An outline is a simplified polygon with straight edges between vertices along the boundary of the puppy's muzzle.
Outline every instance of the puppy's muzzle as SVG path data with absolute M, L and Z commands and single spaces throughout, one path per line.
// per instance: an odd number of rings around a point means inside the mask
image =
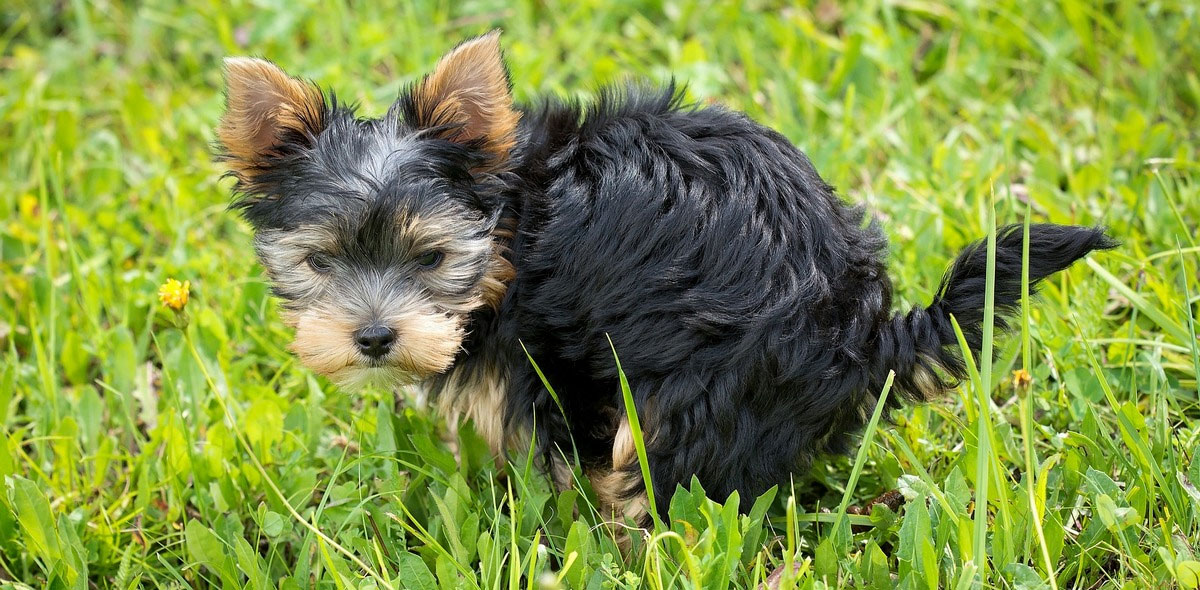
M 353 334 L 354 340 L 362 354 L 372 359 L 379 359 L 388 354 L 395 341 L 395 331 L 385 325 L 373 324 L 356 330 Z

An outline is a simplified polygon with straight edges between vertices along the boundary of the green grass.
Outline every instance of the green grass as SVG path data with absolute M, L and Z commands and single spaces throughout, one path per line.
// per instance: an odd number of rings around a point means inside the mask
M 1200 422 L 1197 339 L 1200 200 L 1197 119 L 1200 102 L 1200 11 L 1193 2 L 976 2 L 954 7 L 916 0 L 790 8 L 775 3 L 529 2 L 472 1 L 428 4 L 281 2 L 196 3 L 9 0 L 0 11 L 0 542 L 0 587 L 71 588 L 751 588 L 779 569 L 783 588 L 1196 588 L 1200 579 Z M 750 516 L 736 515 L 736 500 L 712 502 L 695 486 L 671 497 L 672 517 L 625 559 L 596 515 L 588 485 L 558 495 L 524 456 L 512 459 L 501 479 L 477 435 L 461 430 L 457 465 L 441 423 L 383 390 L 347 395 L 299 367 L 284 349 L 289 339 L 251 253 L 248 227 L 225 209 L 230 193 L 208 148 L 222 107 L 220 58 L 255 53 L 329 86 L 373 115 L 459 39 L 501 26 L 518 98 L 549 92 L 587 96 L 601 83 L 633 76 L 687 80 L 691 97 L 737 107 L 792 138 L 849 200 L 865 203 L 885 222 L 899 303 L 926 304 L 950 256 L 998 222 L 1043 221 L 1107 225 L 1124 246 L 1053 278 L 1015 324 L 1019 333 L 997 339 L 982 370 L 944 401 L 898 413 L 868 436 L 857 458 L 832 457 L 756 502 Z M 155 289 L 169 277 L 192 281 L 192 299 L 181 315 L 159 306 Z M 907 499 L 902 509 L 848 510 L 897 487 Z M 1016 368 L 1028 369 L 1032 385 L 1014 386 Z

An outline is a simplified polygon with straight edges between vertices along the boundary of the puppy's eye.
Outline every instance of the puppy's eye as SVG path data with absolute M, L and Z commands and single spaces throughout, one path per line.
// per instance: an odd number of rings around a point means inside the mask
M 422 268 L 430 269 L 435 268 L 442 262 L 443 256 L 442 252 L 438 251 L 429 251 L 417 256 L 414 261 Z
M 306 262 L 313 271 L 320 274 L 326 274 L 332 271 L 333 267 L 330 257 L 326 254 L 318 252 L 313 252 L 306 258 Z

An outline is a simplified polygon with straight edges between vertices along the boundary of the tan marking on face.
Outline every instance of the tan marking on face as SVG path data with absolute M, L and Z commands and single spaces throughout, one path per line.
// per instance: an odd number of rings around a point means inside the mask
M 353 333 L 362 326 L 362 321 L 341 310 L 316 307 L 283 312 L 285 322 L 296 330 L 290 349 L 303 364 L 319 374 L 327 376 L 345 386 L 356 386 L 373 379 L 397 383 L 415 382 L 446 371 L 453 363 L 465 335 L 460 316 L 434 312 L 419 308 L 385 317 L 381 321 L 396 331 L 396 342 L 389 354 L 378 361 L 372 361 L 361 354 L 353 340 Z
M 878 397 L 876 395 L 868 393 L 858 405 L 857 410 L 858 419 L 863 423 L 867 422 L 875 407 L 878 401 Z M 821 440 L 828 440 L 829 436 L 827 435 Z
M 433 72 L 425 77 L 413 92 L 413 102 L 416 107 L 418 123 L 425 128 L 446 125 L 459 126 L 459 130 L 448 139 L 461 142 L 482 139 L 485 150 L 495 156 L 491 168 L 502 167 L 516 143 L 516 128 L 521 114 L 513 108 L 508 78 L 502 58 L 498 30 L 486 35 L 463 43 L 440 59 Z
M 285 322 L 295 328 L 295 336 L 290 348 L 303 364 L 321 375 L 332 376 L 352 365 L 361 357 L 350 335 L 359 325 L 341 313 L 333 313 L 318 309 L 306 309 L 298 311 L 283 313 Z
M 324 98 L 315 86 L 287 75 L 283 70 L 266 60 L 243 57 L 233 57 L 225 59 L 225 70 L 227 107 L 217 130 L 218 139 L 231 156 L 230 166 L 235 175 L 244 180 L 249 180 L 267 156 L 272 155 L 284 130 L 291 130 L 317 134 L 321 129 L 313 127 L 321 122 L 325 107 Z
M 448 217 L 447 213 L 431 215 L 421 215 L 411 211 L 403 210 L 397 212 L 395 219 L 397 235 L 401 237 L 410 247 L 417 250 L 442 249 L 456 247 L 461 248 L 463 244 L 457 239 L 461 233 L 459 220 Z
M 490 237 L 468 239 L 460 237 L 462 220 L 445 216 L 429 216 L 421 217 L 408 212 L 400 212 L 396 219 L 398 235 L 403 236 L 414 256 L 427 251 L 441 251 L 445 257 L 443 263 L 436 269 L 424 271 L 423 278 L 434 290 L 449 291 L 459 290 L 459 286 L 475 278 L 477 270 L 476 266 L 457 263 L 462 259 L 476 260 L 481 254 L 490 253 L 487 269 L 471 297 L 463 301 L 439 302 L 447 310 L 465 314 L 487 305 L 496 307 L 515 272 L 505 256 L 508 242 L 497 237 L 498 232 L 511 240 L 511 232 L 505 233 L 498 229 Z
M 414 309 L 401 311 L 381 318 L 382 323 L 396 331 L 396 341 L 390 353 L 385 358 L 389 364 L 395 364 L 416 376 L 424 378 L 444 372 L 453 364 L 466 333 L 461 316 L 437 312 L 429 309 Z

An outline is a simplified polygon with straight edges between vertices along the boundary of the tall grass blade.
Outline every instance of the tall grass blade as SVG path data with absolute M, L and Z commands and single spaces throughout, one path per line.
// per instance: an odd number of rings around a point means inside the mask
M 626 415 L 630 428 L 638 458 L 648 503 L 648 509 L 653 520 L 655 532 L 662 532 L 663 526 L 658 511 L 652 479 L 643 434 L 638 417 L 635 402 L 628 381 L 622 369 L 618 355 L 610 337 L 608 337 L 609 344 L 613 354 L 619 378 L 619 382 Z

